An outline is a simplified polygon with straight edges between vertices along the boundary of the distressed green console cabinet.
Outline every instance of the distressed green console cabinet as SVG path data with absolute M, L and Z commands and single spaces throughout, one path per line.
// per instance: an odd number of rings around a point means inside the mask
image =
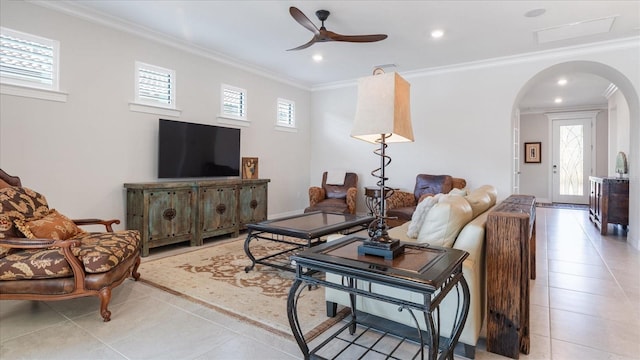
M 176 243 L 189 241 L 191 246 L 202 245 L 203 239 L 224 234 L 231 234 L 238 236 L 240 230 L 245 229 L 247 224 L 267 220 L 267 199 L 268 179 L 245 180 L 235 179 L 227 180 L 213 180 L 174 182 L 132 183 L 123 184 L 127 191 L 127 229 L 140 230 L 142 237 L 142 256 L 147 256 L 150 248 Z

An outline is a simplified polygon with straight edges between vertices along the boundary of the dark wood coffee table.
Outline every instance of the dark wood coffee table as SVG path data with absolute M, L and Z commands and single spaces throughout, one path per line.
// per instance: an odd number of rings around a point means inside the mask
M 285 270 L 294 271 L 294 267 L 290 263 L 286 255 L 295 253 L 304 248 L 309 248 L 324 242 L 320 237 L 336 233 L 346 235 L 362 230 L 375 220 L 374 216 L 365 215 L 332 213 L 316 211 L 247 225 L 248 233 L 244 245 L 244 251 L 253 263 L 245 268 L 246 273 L 254 268 L 257 263 Z M 251 241 L 261 239 L 286 244 L 286 249 L 257 259 L 251 252 Z
M 301 252 L 291 258 L 296 264 L 296 278 L 288 295 L 287 312 L 292 331 L 305 359 L 319 359 L 332 358 L 335 353 L 346 354 L 353 345 L 357 351 L 364 352 L 375 358 L 397 359 L 402 356 L 393 353 L 398 347 L 391 349 L 389 353 L 383 353 L 364 339 L 364 344 L 358 343 L 359 337 L 354 335 L 357 325 L 376 330 L 381 334 L 380 343 L 385 336 L 393 336 L 393 330 L 386 328 L 382 321 L 366 321 L 366 316 L 358 316 L 356 310 L 356 296 L 363 296 L 398 305 L 399 311 L 423 312 L 427 329 L 416 328 L 416 335 L 411 338 L 419 344 L 416 355 L 410 358 L 425 358 L 425 351 L 430 359 L 453 359 L 453 352 L 463 328 L 468 314 L 470 298 L 469 289 L 462 273 L 462 265 L 469 253 L 461 250 L 405 243 L 405 253 L 391 260 L 369 255 L 358 255 L 357 248 L 365 239 L 356 235 L 351 235 Z M 344 291 L 349 293 L 351 304 L 351 319 L 316 347 L 310 350 L 302 332 L 297 315 L 297 307 L 300 294 L 305 289 L 304 284 L 314 287 L 319 285 Z M 456 289 L 458 297 L 458 305 L 454 325 L 445 336 L 441 338 L 439 322 L 440 303 L 452 289 Z M 419 300 L 393 297 L 392 295 L 373 292 L 367 283 L 375 283 L 424 295 Z M 325 280 L 325 273 L 336 274 L 344 278 L 339 284 Z M 347 329 L 350 335 L 344 335 Z M 433 314 L 438 314 L 435 320 Z

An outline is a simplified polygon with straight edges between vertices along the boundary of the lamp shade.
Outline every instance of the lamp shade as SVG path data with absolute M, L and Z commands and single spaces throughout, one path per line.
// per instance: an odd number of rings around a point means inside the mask
M 410 112 L 410 84 L 397 73 L 391 72 L 359 79 L 357 104 L 354 125 L 350 136 L 373 143 L 381 138 L 381 134 L 387 135 L 384 142 L 414 142 Z

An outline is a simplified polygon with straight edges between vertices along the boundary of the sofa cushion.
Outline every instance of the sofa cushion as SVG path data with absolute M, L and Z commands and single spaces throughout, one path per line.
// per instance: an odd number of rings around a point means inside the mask
M 123 230 L 125 231 L 98 233 L 91 233 L 80 238 L 81 244 L 78 249 L 74 248 L 74 254 L 79 257 L 84 266 L 86 272 L 91 273 L 99 273 L 106 272 L 115 267 L 136 252 L 139 246 L 140 240 L 140 235 L 138 231 L 132 230 Z
M 85 272 L 90 273 L 100 273 L 107 272 L 114 268 L 136 253 L 140 242 L 139 232 L 134 230 L 124 230 L 126 231 L 99 233 L 87 233 L 74 237 L 81 242 L 79 247 L 72 248 L 73 254 L 78 257 L 83 265 Z M 15 280 L 52 278 L 72 276 L 72 269 L 64 257 L 62 250 L 58 248 L 50 249 L 28 250 L 17 251 L 0 259 L 0 280 Z
M 53 278 L 69 277 L 73 275 L 72 270 L 65 258 L 60 249 L 40 249 L 34 250 L 30 249 L 28 250 L 16 250 L 12 252 L 4 257 L 0 258 L 0 280 L 48 279 Z
M 472 217 L 474 218 L 484 212 L 496 202 L 491 200 L 491 197 L 487 191 L 483 188 L 479 188 L 470 192 L 465 198 L 469 203 L 472 209 L 473 213 Z
M 41 217 L 47 214 L 49 210 L 47 202 L 45 197 L 37 192 L 28 188 L 22 187 L 10 187 L 0 189 L 0 238 L 13 238 L 24 237 L 14 224 L 14 220 L 19 219 L 28 219 Z
M 26 237 L 31 239 L 36 238 L 63 240 L 69 239 L 83 232 L 71 219 L 61 214 L 56 209 L 51 209 L 48 214 L 41 218 L 29 219 L 18 219 L 14 220 L 14 223 L 17 227 Z
M 445 195 L 440 198 L 439 202 L 432 207 L 427 214 L 418 234 L 418 243 L 428 243 L 435 246 L 452 247 L 456 237 L 464 225 L 468 223 L 472 218 L 472 210 L 470 205 L 462 196 L 452 195 Z

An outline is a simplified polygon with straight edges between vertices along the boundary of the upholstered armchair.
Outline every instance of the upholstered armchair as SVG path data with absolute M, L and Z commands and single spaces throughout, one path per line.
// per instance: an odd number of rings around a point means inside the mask
M 439 193 L 448 193 L 454 188 L 463 189 L 466 185 L 466 180 L 459 178 L 454 178 L 449 175 L 438 175 L 418 174 L 416 177 L 416 182 L 413 193 L 397 190 L 386 200 L 386 216 L 397 219 L 389 219 L 387 222 L 390 227 L 398 226 L 405 222 L 410 221 L 418 203 L 424 198 L 428 196 L 432 196 Z
M 130 276 L 137 280 L 141 275 L 136 271 L 140 263 L 140 233 L 134 230 L 113 231 L 112 225 L 121 222 L 117 220 L 103 220 L 93 219 L 71 220 L 54 209 L 50 209 L 44 196 L 33 190 L 22 186 L 18 177 L 8 175 L 0 168 L 0 300 L 61 300 L 89 296 L 97 296 L 100 300 L 100 314 L 105 322 L 110 320 L 111 313 L 108 309 L 112 290 Z M 82 230 L 78 225 L 101 225 L 105 227 L 106 232 L 93 233 Z
M 309 188 L 309 196 L 310 206 L 306 208 L 304 212 L 319 211 L 354 214 L 356 210 L 356 202 L 358 177 L 356 173 L 346 172 L 342 180 L 332 180 L 330 177 L 327 183 L 328 176 L 328 172 L 324 172 L 321 187 L 313 186 Z

